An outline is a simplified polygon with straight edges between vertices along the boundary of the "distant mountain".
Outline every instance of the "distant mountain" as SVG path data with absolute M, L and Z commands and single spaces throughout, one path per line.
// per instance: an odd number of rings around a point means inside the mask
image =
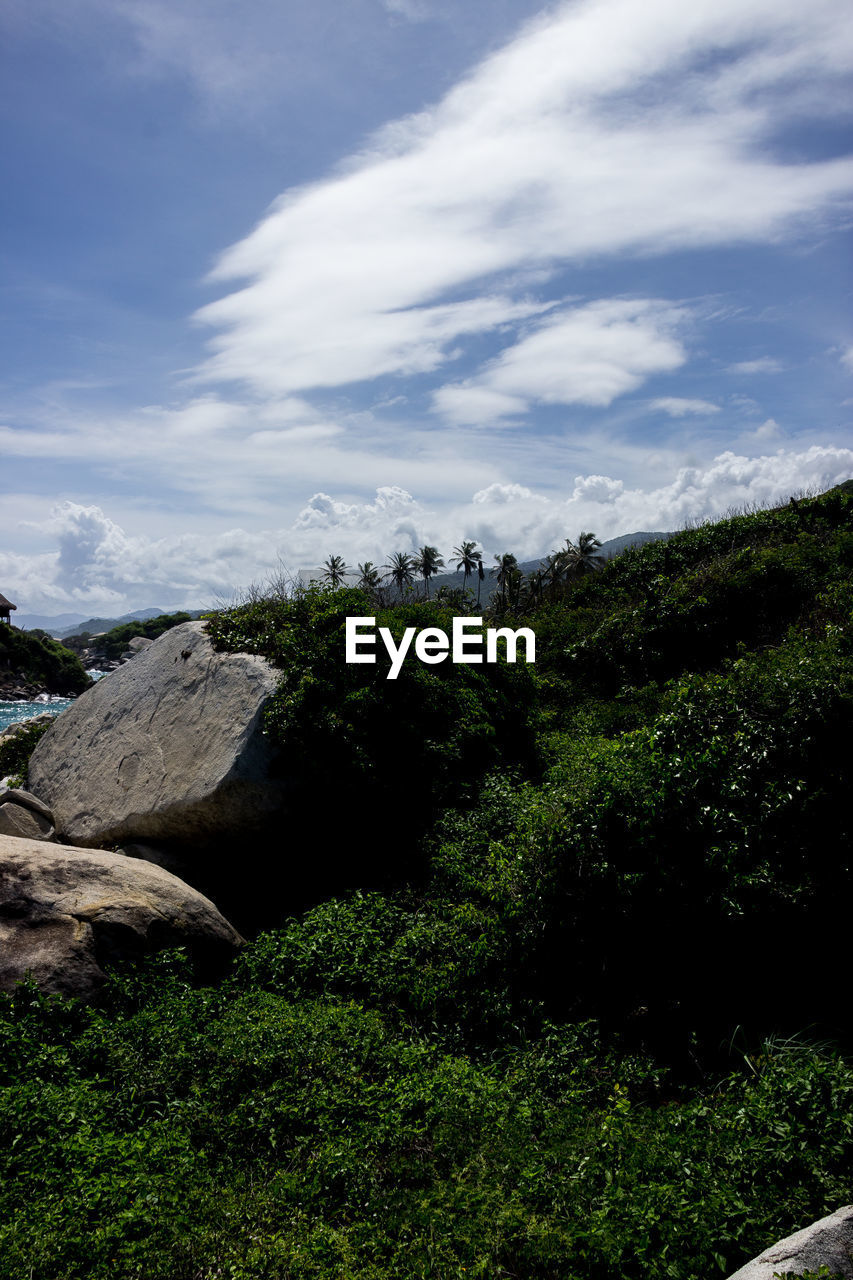
M 17 613 L 13 616 L 14 625 L 20 629 L 29 630 L 40 628 L 51 634 L 57 629 L 78 625 L 85 620 L 86 615 L 78 613 L 68 613 L 56 615 L 27 614 Z
M 111 629 L 122 623 L 147 620 L 160 615 L 166 611 L 160 608 L 151 608 L 126 614 L 116 618 L 89 618 L 81 614 L 64 614 L 49 616 L 30 614 L 16 614 L 14 620 L 16 626 L 28 631 L 39 627 L 55 638 L 60 639 L 85 631 L 94 634 Z

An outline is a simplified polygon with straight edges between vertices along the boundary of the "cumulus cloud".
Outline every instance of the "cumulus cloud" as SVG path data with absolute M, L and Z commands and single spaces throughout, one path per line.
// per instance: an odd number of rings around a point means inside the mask
M 605 476 L 576 477 L 573 488 L 565 497 L 531 493 L 510 503 L 501 500 L 500 486 L 493 486 L 494 500 L 484 500 L 485 494 L 476 495 L 480 501 L 456 518 L 464 518 L 469 537 L 476 537 L 490 553 L 511 550 L 522 558 L 537 558 L 585 529 L 592 529 L 603 539 L 630 532 L 678 530 L 691 520 L 716 517 L 730 509 L 752 504 L 770 505 L 804 489 L 824 490 L 853 475 L 853 449 L 817 445 L 803 451 L 783 451 L 751 457 L 726 451 L 705 465 L 681 467 L 660 486 L 631 487 Z
M 651 402 L 651 408 L 666 413 L 669 417 L 679 418 L 689 415 L 701 415 L 714 414 L 720 412 L 720 406 L 705 400 L 669 396 L 658 398 Z
M 59 504 L 41 531 L 52 539 L 55 548 L 35 556 L 0 552 L 0 582 L 22 611 L 57 612 L 72 609 L 113 615 L 148 604 L 169 608 L 211 605 L 286 568 L 292 573 L 321 564 L 329 554 L 341 554 L 350 565 L 368 559 L 383 565 L 391 552 L 434 542 L 446 557 L 462 537 L 479 541 L 489 562 L 493 554 L 511 550 L 522 559 L 538 558 L 583 529 L 593 529 L 602 539 L 640 530 L 673 530 L 696 518 L 711 517 L 744 504 L 773 504 L 804 488 L 825 489 L 853 476 L 853 449 L 826 445 L 750 456 L 726 451 L 705 465 L 679 467 L 660 483 L 642 487 L 602 474 L 576 475 L 564 492 L 543 492 L 512 482 L 495 482 L 440 510 L 399 486 L 382 486 L 369 500 L 347 503 L 327 493 L 316 493 L 289 524 L 251 532 L 236 527 L 208 535 L 179 533 L 157 538 L 128 534 L 110 515 L 97 507 L 70 502 Z
M 848 346 L 842 353 L 840 357 L 841 362 L 844 367 L 853 372 L 853 346 Z
M 200 378 L 241 381 L 266 394 L 344 385 L 380 375 L 433 371 L 455 356 L 460 341 L 535 314 L 537 300 L 518 293 L 525 271 L 544 273 L 613 254 L 647 254 L 777 238 L 832 218 L 853 188 L 853 160 L 841 156 L 808 163 L 783 157 L 773 146 L 780 125 L 798 113 L 835 118 L 838 78 L 853 65 L 853 49 L 837 0 L 817 0 L 805 10 L 796 0 L 647 0 L 583 0 L 549 11 L 485 61 L 433 107 L 385 128 L 332 176 L 284 193 L 252 233 L 221 256 L 212 277 L 232 290 L 198 312 L 198 320 L 215 332 Z M 606 377 L 580 393 L 598 404 L 620 391 Z
M 608 476 L 600 475 L 576 476 L 574 489 L 572 493 L 572 500 L 578 502 L 589 502 L 603 504 L 614 503 L 624 491 L 624 483 L 620 480 L 615 480 Z

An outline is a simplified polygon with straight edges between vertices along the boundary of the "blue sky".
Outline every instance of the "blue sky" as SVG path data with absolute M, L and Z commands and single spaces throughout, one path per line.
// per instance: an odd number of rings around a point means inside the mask
M 763 503 L 853 476 L 853 332 L 850 265 L 853 26 L 841 0 L 587 0 L 545 7 L 522 0 L 320 0 L 310 6 L 251 0 L 6 0 L 1 25 L 2 297 L 0 589 L 27 611 L 121 612 L 132 607 L 205 605 L 278 570 L 315 565 L 334 552 L 354 564 L 433 541 L 445 554 L 464 537 L 478 539 L 487 557 L 506 550 L 534 558 L 586 528 L 606 537 L 641 528 L 672 528 L 749 502 Z

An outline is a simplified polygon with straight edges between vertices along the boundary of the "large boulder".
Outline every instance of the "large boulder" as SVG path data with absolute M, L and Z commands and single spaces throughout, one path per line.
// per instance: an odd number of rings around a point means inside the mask
M 274 668 L 258 655 L 215 653 L 201 621 L 176 626 L 80 696 L 60 717 L 34 750 L 29 767 L 29 788 L 50 807 L 59 838 L 80 846 L 101 846 L 140 841 L 188 850 L 266 830 L 271 815 L 281 810 L 285 788 L 275 774 L 275 754 L 262 729 L 262 708 L 278 682 Z
M 729 1280 L 773 1280 L 773 1276 L 802 1275 L 807 1272 L 818 1273 L 823 1265 L 828 1269 L 828 1275 L 843 1277 L 847 1280 L 853 1279 L 853 1205 L 848 1205 L 773 1245 L 759 1256 L 746 1264 L 731 1276 Z
M 202 968 L 219 968 L 243 941 L 210 900 L 162 868 L 114 853 L 81 849 L 0 835 L 0 990 L 8 991 L 29 974 L 45 992 L 90 999 L 104 982 L 105 968 L 113 960 L 184 944 Z

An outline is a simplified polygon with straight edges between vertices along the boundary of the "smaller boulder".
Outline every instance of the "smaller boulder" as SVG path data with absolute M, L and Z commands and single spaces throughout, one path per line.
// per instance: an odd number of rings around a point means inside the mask
M 0 805 L 12 802 L 41 815 L 52 824 L 53 816 L 49 806 L 32 793 L 21 788 L 11 788 L 0 792 Z
M 0 990 L 9 991 L 29 974 L 45 992 L 91 1000 L 105 980 L 105 969 L 116 960 L 185 944 L 196 962 L 207 970 L 222 967 L 243 941 L 210 900 L 160 867 L 115 853 L 83 849 L 0 835 Z
M 830 1276 L 842 1276 L 846 1280 L 853 1280 L 853 1205 L 848 1205 L 773 1245 L 734 1273 L 728 1280 L 773 1280 L 774 1276 L 801 1275 L 807 1272 L 818 1273 L 822 1267 L 826 1267 Z
M 127 649 L 120 656 L 119 662 L 123 663 L 129 661 L 153 643 L 152 639 L 142 636 L 136 636 L 129 641 Z
M 20 838 L 44 841 L 49 841 L 54 838 L 55 832 L 52 822 L 40 813 L 13 801 L 5 800 L 0 805 L 0 834 Z M 10 791 L 5 795 L 12 795 Z

